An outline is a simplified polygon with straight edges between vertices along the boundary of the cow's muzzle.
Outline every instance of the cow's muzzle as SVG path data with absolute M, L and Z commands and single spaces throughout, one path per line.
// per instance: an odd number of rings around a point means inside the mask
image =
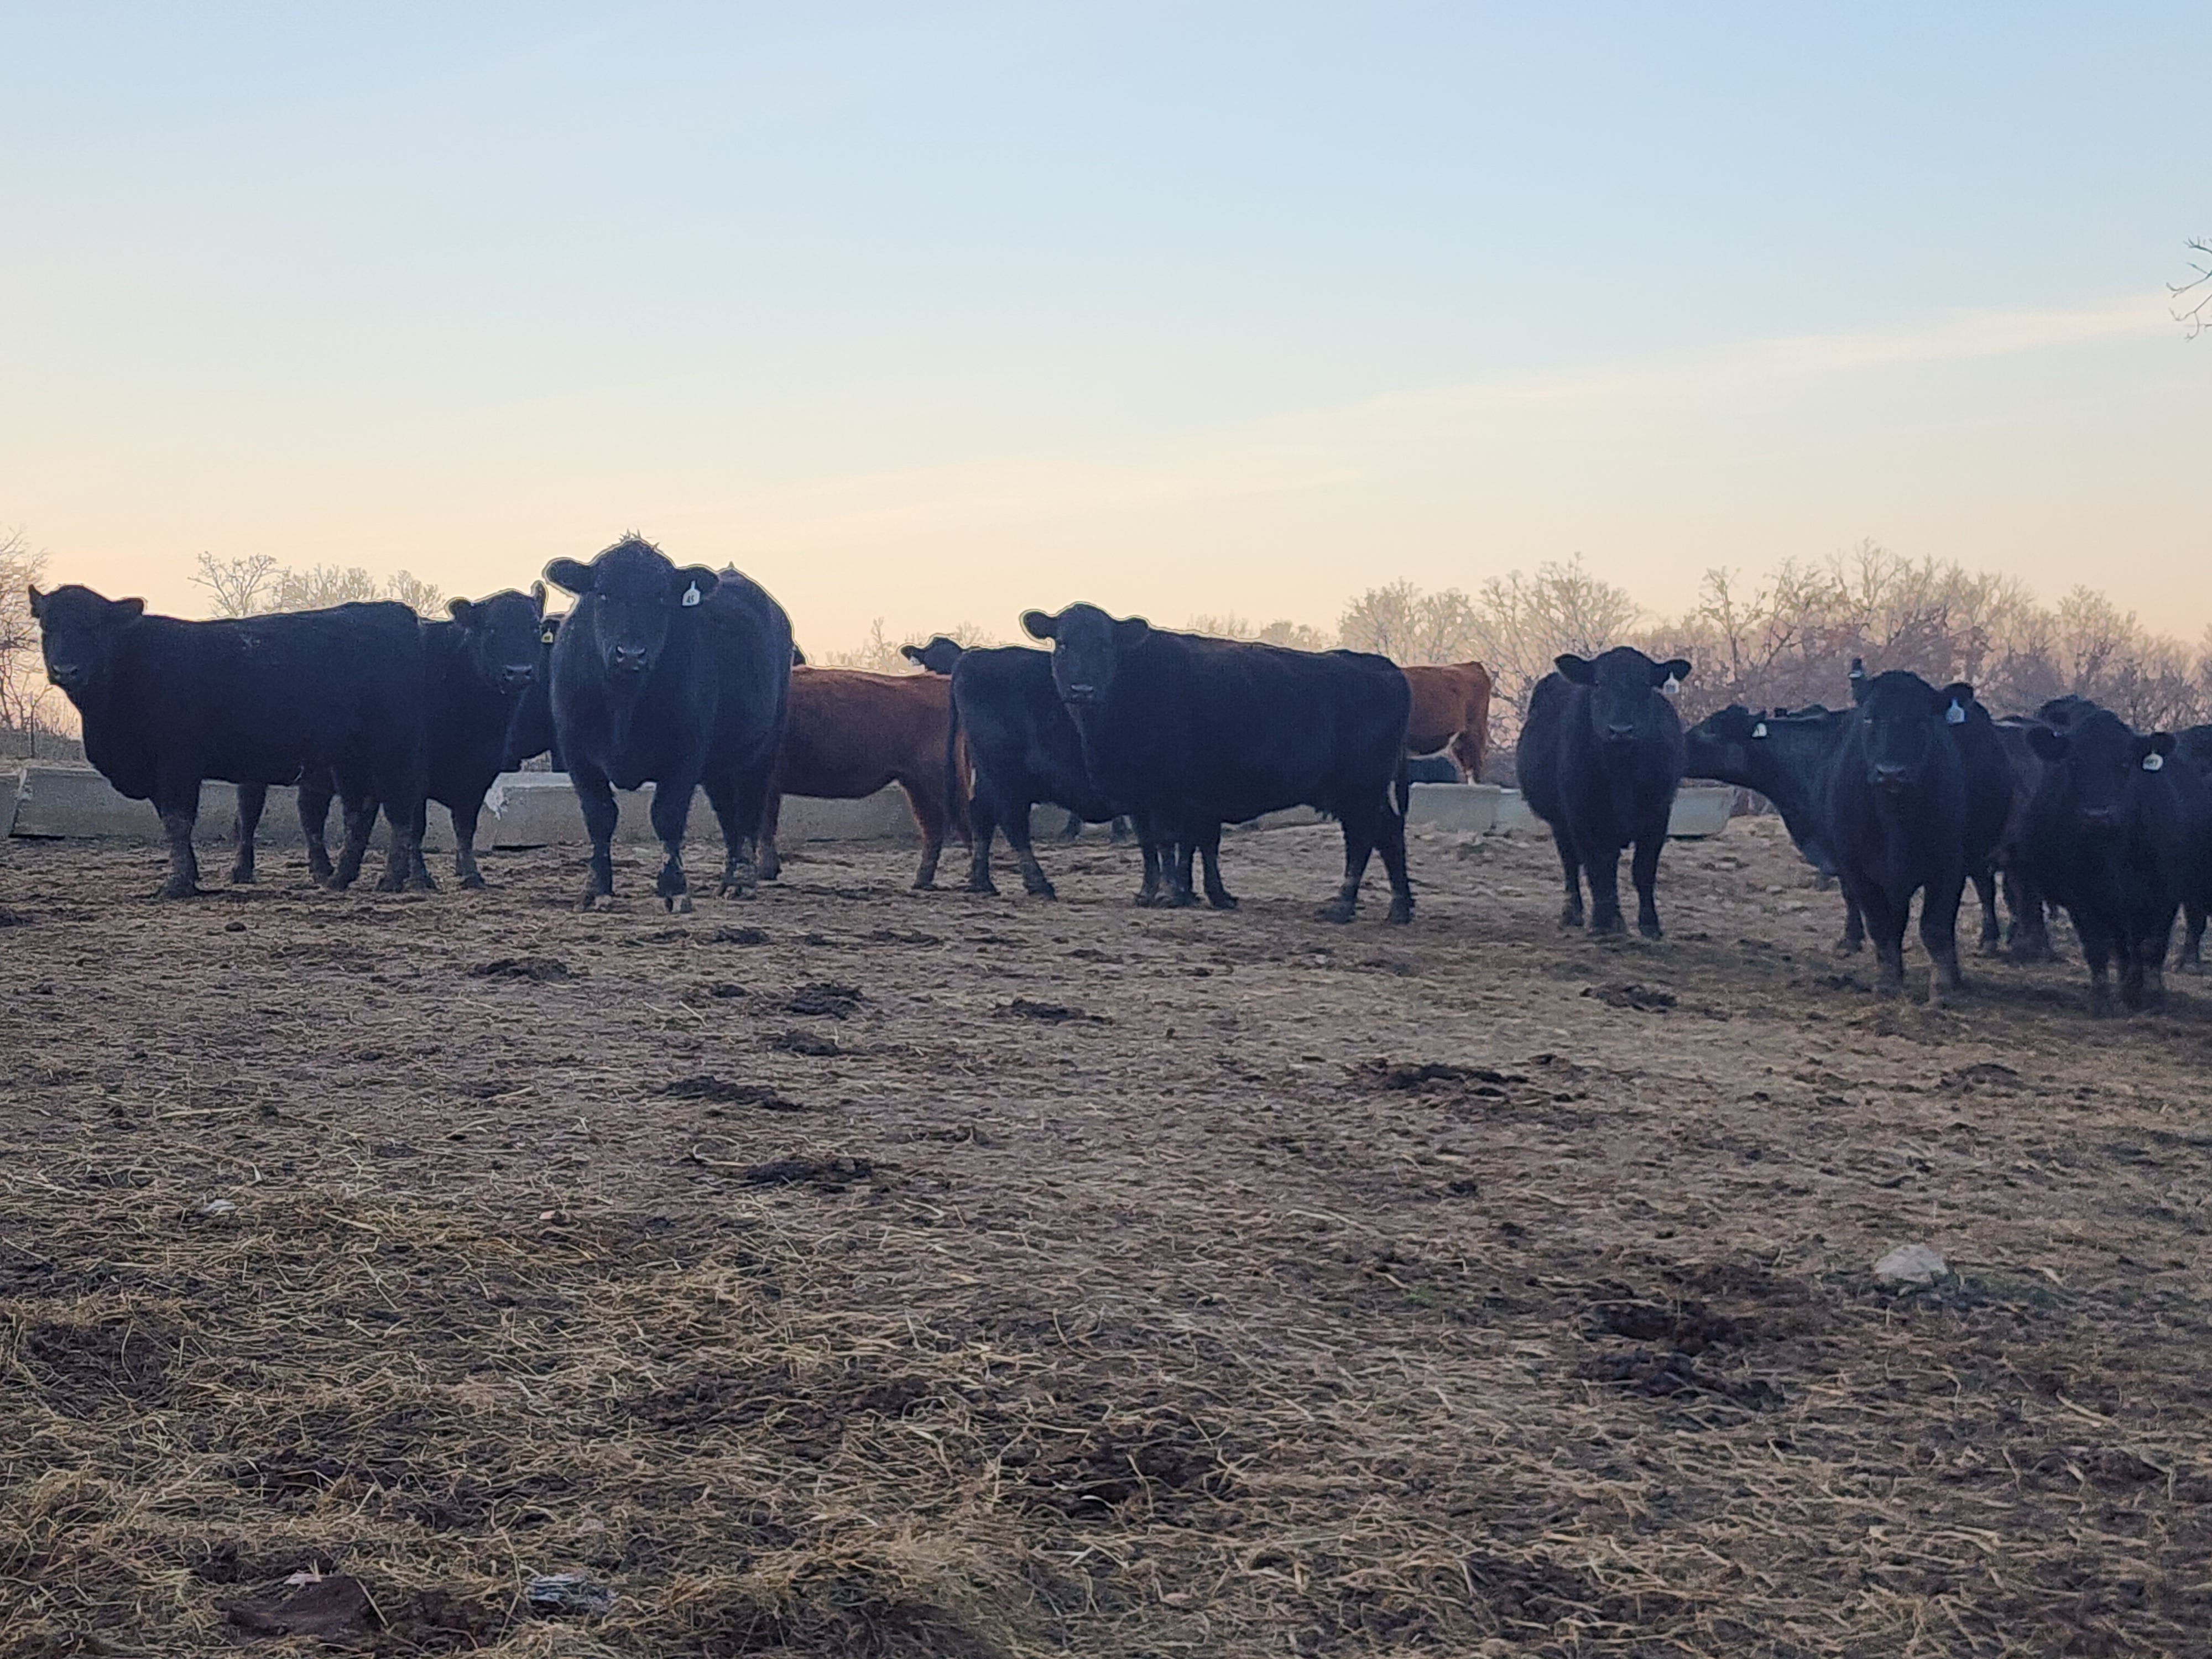
M 1911 781 L 1909 769 L 1902 765 L 1892 763 L 1878 763 L 1870 769 L 1870 781 L 1875 787 L 1886 793 L 1895 793 L 1903 791 Z
M 501 667 L 499 678 L 501 689 L 509 692 L 521 690 L 530 685 L 536 678 L 535 664 L 510 665 Z
M 1066 687 L 1063 694 L 1065 701 L 1072 704 L 1093 705 L 1102 701 L 1101 694 L 1096 685 L 1086 684 L 1070 684 Z
M 607 653 L 608 666 L 617 674 L 642 674 L 649 665 L 650 653 L 645 647 L 611 647 Z

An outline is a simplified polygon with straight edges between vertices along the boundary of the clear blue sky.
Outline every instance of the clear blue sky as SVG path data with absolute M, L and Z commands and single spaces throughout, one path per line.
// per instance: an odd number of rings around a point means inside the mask
M 489 592 L 638 527 L 685 559 L 736 560 L 776 591 L 817 647 L 967 619 L 1010 635 L 1019 609 L 1082 596 L 1176 623 L 1199 611 L 1329 622 L 1348 592 L 1395 576 L 1457 586 L 1576 551 L 1657 609 L 1680 609 L 1706 563 L 1757 568 L 1858 541 L 2018 570 L 2048 595 L 2085 578 L 2178 633 L 2212 621 L 2212 337 L 2186 343 L 2163 306 L 2187 235 L 2208 234 L 2204 7 L 1147 5 L 14 5 L 0 10 L 0 518 L 52 551 L 54 573 L 190 611 L 198 550 L 409 568 L 457 592 Z

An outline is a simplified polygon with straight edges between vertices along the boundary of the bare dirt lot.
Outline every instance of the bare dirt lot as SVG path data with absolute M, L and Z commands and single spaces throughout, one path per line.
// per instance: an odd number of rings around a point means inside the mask
M 634 861 L 615 912 L 577 915 L 572 855 L 487 857 L 488 894 L 324 896 L 281 854 L 254 890 L 159 906 L 154 852 L 0 842 L 0 1653 L 285 1652 L 286 1577 L 317 1569 L 360 1582 L 327 1627 L 378 1653 L 635 1654 L 2138 1653 L 2212 1651 L 2212 1427 L 2209 1429 L 2212 996 L 2183 981 L 2164 1016 L 2092 1024 L 2082 969 L 1980 964 L 1951 1010 L 1880 1004 L 1828 949 L 1840 915 L 1767 823 L 1668 852 L 1661 945 L 1562 936 L 1548 844 L 1416 837 L 1417 923 L 1346 927 L 1312 919 L 1337 864 L 1328 829 L 1233 837 L 1224 860 L 1240 915 L 1133 910 L 1134 855 L 1096 842 L 1048 854 L 1062 902 L 908 892 L 912 850 L 809 851 L 761 901 L 663 915 Z M 1924 1291 L 1881 1288 L 1869 1265 L 1907 1242 L 1933 1244 L 1956 1272 Z M 611 1610 L 534 1616 L 525 1584 L 568 1570 L 607 1587 Z

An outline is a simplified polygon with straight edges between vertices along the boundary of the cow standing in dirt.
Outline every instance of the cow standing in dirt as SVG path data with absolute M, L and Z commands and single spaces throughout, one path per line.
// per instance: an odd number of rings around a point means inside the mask
M 1625 932 L 1618 891 L 1619 858 L 1632 844 L 1632 877 L 1638 899 L 1638 933 L 1656 940 L 1662 933 L 1656 902 L 1656 877 L 1683 766 L 1683 733 L 1667 687 L 1688 677 L 1692 665 L 1681 659 L 1657 664 L 1636 649 L 1622 646 L 1591 659 L 1564 654 L 1534 690 L 1516 750 L 1516 769 L 1528 806 L 1552 829 L 1566 889 L 1560 925 L 1580 927 L 1584 916 L 1581 880 L 1586 874 L 1590 890 L 1589 929 L 1594 935 Z
M 650 816 L 665 854 L 654 890 L 671 911 L 693 908 L 680 854 L 695 788 L 704 787 L 720 823 L 726 848 L 720 892 L 749 897 L 757 889 L 754 847 L 781 736 L 793 648 L 787 617 L 764 591 L 736 571 L 677 567 L 648 542 L 630 536 L 588 562 L 561 558 L 546 566 L 546 580 L 577 596 L 552 647 L 551 707 L 556 736 L 592 840 L 586 908 L 612 895 L 611 842 L 620 811 L 612 791 L 656 784 Z
M 32 611 L 40 623 L 46 672 L 81 714 L 87 757 L 125 797 L 151 801 L 162 821 L 171 865 L 162 896 L 187 898 L 200 890 L 193 840 L 202 781 L 219 778 L 242 786 L 286 784 L 327 769 L 349 806 L 346 842 L 333 878 L 342 887 L 356 877 L 380 802 L 392 834 L 380 891 L 419 884 L 417 834 L 426 778 L 423 647 L 416 613 L 401 604 L 370 603 L 234 620 L 197 622 L 145 614 L 140 599 L 111 599 L 74 584 L 49 593 L 30 589 Z
M 781 869 L 775 842 L 783 795 L 841 799 L 863 799 L 896 782 L 906 795 L 922 838 L 922 853 L 914 886 L 924 890 L 933 887 L 948 822 L 964 845 L 969 842 L 966 810 L 968 790 L 963 769 L 945 763 L 951 717 L 949 682 L 937 674 L 890 675 L 796 665 L 790 671 L 787 711 L 781 745 L 769 789 L 760 836 L 759 872 L 763 880 L 775 880 Z

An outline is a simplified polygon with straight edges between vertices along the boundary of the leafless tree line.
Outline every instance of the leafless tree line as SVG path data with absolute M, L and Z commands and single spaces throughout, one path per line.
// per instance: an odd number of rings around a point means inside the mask
M 281 565 L 271 556 L 257 555 L 219 560 L 209 552 L 200 553 L 192 582 L 206 592 L 213 616 L 234 618 L 276 612 L 318 609 L 355 601 L 392 600 L 404 604 L 425 617 L 438 613 L 445 596 L 437 586 L 402 569 L 381 580 L 363 568 L 316 565 L 303 569 Z

